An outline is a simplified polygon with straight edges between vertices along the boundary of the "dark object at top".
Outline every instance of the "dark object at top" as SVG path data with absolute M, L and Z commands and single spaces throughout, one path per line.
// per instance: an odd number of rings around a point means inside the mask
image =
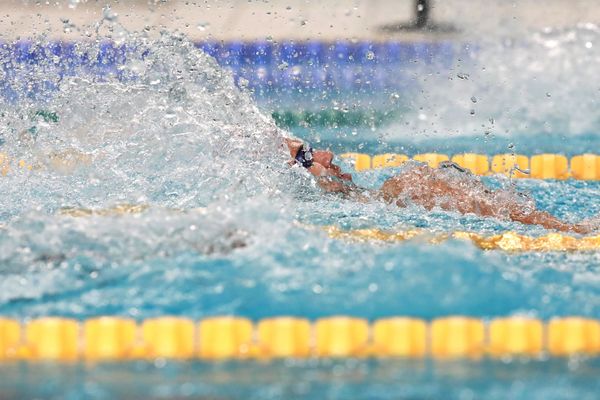
M 416 29 L 421 29 L 425 28 L 428 24 L 429 18 L 429 1 L 425 0 L 415 0 L 416 15 L 416 19 L 414 24 Z
M 438 24 L 431 22 L 430 16 L 430 12 L 432 8 L 432 0 L 414 0 L 414 7 L 415 13 L 413 19 L 408 23 L 395 23 L 384 25 L 379 28 L 381 31 L 388 32 L 411 31 L 428 31 L 442 33 L 451 33 L 456 32 L 456 28 L 454 26 L 447 24 Z

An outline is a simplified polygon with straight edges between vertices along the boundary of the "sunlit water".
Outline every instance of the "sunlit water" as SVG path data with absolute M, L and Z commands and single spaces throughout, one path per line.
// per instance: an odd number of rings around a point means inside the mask
M 81 319 L 99 315 L 123 315 L 140 319 L 166 314 L 200 318 L 211 315 L 234 314 L 255 319 L 277 315 L 295 315 L 314 318 L 341 313 L 373 319 L 396 314 L 428 318 L 454 314 L 488 317 L 525 314 L 543 318 L 565 315 L 600 316 L 600 253 L 513 253 L 480 250 L 467 242 L 452 241 L 437 245 L 415 242 L 396 244 L 356 243 L 331 239 L 318 226 L 335 225 L 345 228 L 377 227 L 394 231 L 416 227 L 445 232 L 466 230 L 489 234 L 511 229 L 534 236 L 546 233 L 542 228 L 439 211 L 428 213 L 418 207 L 402 209 L 375 201 L 363 205 L 321 193 L 303 169 L 289 167 L 281 139 L 287 134 L 261 113 L 248 94 L 235 89 L 232 77 L 182 38 L 167 35 L 156 43 L 132 39 L 130 54 L 122 67 L 103 76 L 81 67 L 59 77 L 50 65 L 21 70 L 5 68 L 14 75 L 14 97 L 0 106 L 2 151 L 38 166 L 33 171 L 19 170 L 0 179 L 0 315 L 18 318 L 57 315 Z M 588 83 L 596 69 L 582 66 L 582 73 L 567 71 L 561 86 L 562 69 L 546 68 L 546 74 L 534 74 L 531 64 L 510 63 L 508 73 L 492 59 L 486 68 L 490 81 L 479 81 L 471 71 L 468 79 L 416 74 L 426 96 L 415 98 L 407 118 L 376 137 L 391 144 L 401 138 L 416 150 L 423 148 L 423 139 L 442 132 L 468 134 L 485 151 L 485 137 L 513 133 L 564 133 L 549 144 L 558 147 L 563 137 L 589 143 L 580 135 L 598 133 L 598 107 L 586 100 L 599 90 Z M 351 396 L 348 388 L 358 384 L 355 395 L 366 398 L 465 396 L 461 390 L 445 391 L 456 383 L 469 393 L 482 393 L 487 398 L 561 398 L 574 393 L 584 396 L 594 392 L 593 374 L 568 376 L 552 383 L 561 390 L 548 391 L 535 373 L 525 375 L 523 386 L 506 391 L 474 371 L 441 380 L 438 387 L 427 388 L 434 373 L 426 368 L 402 388 L 390 384 L 406 367 L 393 365 L 389 376 L 385 364 L 339 364 L 339 375 L 323 381 L 322 390 L 331 395 Z M 516 181 L 517 188 L 529 191 L 540 207 L 572 222 L 600 214 L 600 182 Z M 184 386 L 154 383 L 148 396 L 240 395 L 216 383 L 201 385 L 192 380 Z M 314 397 L 315 387 L 295 388 L 286 377 L 283 384 L 267 378 L 263 387 L 249 381 L 248 388 L 255 398 L 274 397 Z M 76 217 L 60 214 L 64 207 L 104 209 L 120 204 L 148 205 L 143 212 L 129 215 Z M 222 382 L 236 381 L 264 367 L 253 368 L 245 366 L 217 367 L 196 366 L 192 369 Z M 93 386 L 72 386 L 58 378 L 48 394 L 71 386 L 74 397 L 110 397 L 113 392 Z M 352 148 L 355 143 L 373 143 L 370 131 L 350 132 L 336 131 L 329 140 Z M 394 169 L 356 174 L 357 184 L 378 188 Z M 570 32 L 555 34 L 567 41 L 558 48 L 579 60 L 597 61 L 597 54 L 571 49 Z M 74 168 L 53 164 L 52 158 L 84 153 L 85 157 Z M 328 374 L 332 366 L 295 365 L 300 374 Z M 24 96 L 22 76 L 27 76 L 41 95 Z M 512 185 L 504 178 L 485 178 L 494 188 Z M 60 115 L 56 123 L 35 113 L 47 109 Z M 506 73 L 518 81 L 504 85 L 499 74 Z M 121 377 L 97 378 L 108 380 L 119 391 Z M 458 69 L 472 68 L 481 69 L 480 62 L 466 63 Z M 158 372 L 179 375 L 177 365 Z M 300 132 L 319 143 L 318 132 Z M 503 375 L 503 364 L 492 364 L 491 370 Z M 535 35 L 530 45 L 545 49 L 548 44 L 537 45 Z M 546 78 L 554 89 L 536 83 Z M 24 373 L 4 367 L 7 375 Z M 556 368 L 572 372 L 562 361 Z M 519 94 L 539 97 L 514 100 Z M 31 367 L 31 376 L 44 372 Z M 598 369 L 594 363 L 581 370 Z M 367 382 L 382 386 L 371 389 Z

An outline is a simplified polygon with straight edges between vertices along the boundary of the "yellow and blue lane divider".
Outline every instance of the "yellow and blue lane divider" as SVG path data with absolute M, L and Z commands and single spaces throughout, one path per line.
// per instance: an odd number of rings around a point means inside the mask
M 527 251 L 544 252 L 550 251 L 561 252 L 569 252 L 596 251 L 600 250 L 600 235 L 576 237 L 560 233 L 551 232 L 543 236 L 529 236 L 510 231 L 502 232 L 495 235 L 482 235 L 474 232 L 458 231 L 447 233 L 433 232 L 421 229 L 417 229 L 392 232 L 376 228 L 345 230 L 335 226 L 317 226 L 298 223 L 299 226 L 305 229 L 315 229 L 324 230 L 331 238 L 336 239 L 363 242 L 400 242 L 412 240 L 433 244 L 438 244 L 448 240 L 466 240 L 483 250 L 500 250 L 512 252 L 523 252 Z M 137 214 L 147 211 L 151 207 L 146 204 L 120 204 L 109 208 L 93 209 L 65 207 L 59 210 L 58 215 L 65 217 L 115 217 L 130 214 Z M 174 212 L 182 212 L 201 213 L 205 212 L 205 208 L 194 208 L 185 210 L 169 209 Z
M 269 318 L 254 322 L 246 318 L 227 316 L 212 317 L 196 321 L 188 318 L 168 316 L 148 319 L 138 323 L 132 319 L 114 316 L 104 316 L 81 321 L 67 318 L 47 317 L 22 322 L 14 319 L 0 318 L 0 363 L 19 361 L 33 362 L 47 360 L 63 362 L 112 360 L 119 361 L 160 358 L 213 360 L 234 359 L 379 357 L 422 358 L 460 358 L 471 359 L 513 356 L 538 357 L 560 357 L 576 355 L 600 356 L 600 320 L 574 316 L 552 318 L 547 321 L 525 316 L 517 316 L 487 320 L 463 316 L 447 316 L 428 321 L 422 319 L 405 317 L 389 317 L 370 322 L 366 319 L 347 316 L 333 316 L 311 321 L 307 319 L 288 316 Z
M 448 233 L 440 233 L 416 229 L 392 232 L 375 228 L 344 230 L 334 226 L 316 226 L 297 223 L 303 229 L 323 229 L 331 238 L 336 239 L 363 242 L 400 242 L 412 240 L 424 242 L 431 244 L 438 244 L 448 240 L 466 240 L 483 250 L 500 250 L 514 252 L 534 251 L 538 252 L 555 251 L 568 252 L 595 251 L 600 250 L 600 235 L 576 237 L 560 233 L 552 232 L 545 235 L 536 237 L 524 235 L 509 231 L 487 236 L 472 232 L 456 231 Z M 122 204 L 107 208 L 97 209 L 75 208 L 63 208 L 58 211 L 58 215 L 66 217 L 89 217 L 93 216 L 106 217 L 112 217 L 130 214 L 138 214 L 146 211 L 151 207 L 146 204 Z M 184 212 L 201 213 L 205 212 L 205 208 L 194 208 L 186 210 L 169 209 L 174 212 Z
M 455 155 L 451 157 L 445 154 L 433 153 L 416 154 L 411 159 L 426 163 L 435 169 L 441 162 L 450 160 L 477 175 L 483 176 L 495 174 L 501 174 L 517 178 L 550 179 L 562 180 L 571 178 L 581 180 L 600 180 L 600 155 L 592 154 L 582 154 L 573 156 L 569 161 L 566 156 L 559 154 L 540 154 L 529 156 L 514 154 L 499 154 L 489 157 L 483 154 L 467 153 Z M 345 153 L 340 156 L 353 164 L 356 171 L 364 171 L 374 169 L 396 167 L 400 166 L 410 159 L 407 155 L 391 153 L 374 155 L 359 153 Z
M 501 250 L 511 252 L 573 252 L 596 251 L 600 250 L 600 234 L 593 236 L 574 237 L 560 233 L 551 232 L 543 236 L 536 237 L 524 235 L 509 231 L 487 236 L 471 232 L 456 231 L 448 233 L 436 233 L 423 230 L 409 230 L 394 232 L 373 228 L 349 230 L 343 230 L 334 226 L 323 227 L 331 238 L 361 242 L 401 242 L 412 240 L 434 244 L 438 244 L 448 240 L 464 240 L 469 241 L 482 250 Z
M 592 154 L 582 154 L 573 156 L 569 161 L 566 156 L 559 154 L 539 154 L 530 156 L 511 154 L 499 154 L 488 157 L 487 155 L 471 153 L 458 154 L 451 157 L 445 154 L 433 153 L 415 154 L 412 159 L 429 165 L 435 168 L 442 162 L 450 160 L 477 175 L 503 174 L 516 178 L 549 179 L 557 179 L 600 180 L 600 155 Z M 398 167 L 411 159 L 406 155 L 392 153 L 373 155 L 359 153 L 344 153 L 339 156 L 351 162 L 357 172 L 374 169 Z M 68 171 L 82 165 L 91 165 L 92 157 L 86 154 L 74 152 L 64 152 L 50 155 L 48 160 L 51 168 Z M 7 154 L 0 152 L 0 176 L 5 176 L 14 170 L 34 170 L 42 167 L 26 160 L 14 158 Z

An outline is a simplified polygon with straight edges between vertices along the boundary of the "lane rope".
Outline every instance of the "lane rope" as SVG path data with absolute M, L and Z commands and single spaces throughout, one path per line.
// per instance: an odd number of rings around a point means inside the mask
M 330 238 L 349 241 L 366 242 L 396 243 L 409 241 L 433 244 L 440 244 L 449 240 L 462 240 L 469 241 L 482 250 L 500 250 L 512 252 L 523 252 L 527 251 L 544 252 L 552 251 L 571 252 L 595 251 L 600 250 L 600 234 L 594 235 L 577 237 L 554 232 L 538 237 L 523 235 L 510 231 L 504 232 L 494 235 L 482 235 L 474 232 L 458 231 L 443 233 L 417 229 L 392 232 L 376 228 L 345 230 L 335 226 L 319 226 L 297 223 L 301 228 L 324 230 Z M 93 209 L 68 207 L 60 209 L 57 214 L 61 216 L 76 217 L 84 217 L 99 216 L 110 217 L 143 213 L 151 208 L 146 204 L 120 204 L 109 208 Z M 202 214 L 206 212 L 205 208 L 200 207 L 186 210 L 174 209 L 165 209 L 174 212 L 186 212 Z
M 471 232 L 457 231 L 449 233 L 436 233 L 423 230 L 410 230 L 395 232 L 384 231 L 376 228 L 349 230 L 343 230 L 334 226 L 329 226 L 324 228 L 330 238 L 363 242 L 384 242 L 388 243 L 410 241 L 423 242 L 431 244 L 439 244 L 449 240 L 462 240 L 469 241 L 482 250 L 500 250 L 512 252 L 527 252 L 531 251 L 540 252 L 556 251 L 560 252 L 593 251 L 600 250 L 600 234 L 593 236 L 575 237 L 559 233 L 552 232 L 543 236 L 535 237 L 524 235 L 509 231 L 494 235 L 486 236 Z
M 255 322 L 248 319 L 231 316 L 210 317 L 196 322 L 188 318 L 167 316 L 143 320 L 139 323 L 129 318 L 114 316 L 105 316 L 80 321 L 58 317 L 44 317 L 23 322 L 13 319 L 0 318 L 0 364 L 15 361 L 55 361 L 62 362 L 169 358 L 214 360 L 229 359 L 372 357 L 437 358 L 470 358 L 520 356 L 533 357 L 582 355 L 595 356 L 600 355 L 600 321 L 579 316 L 559 317 L 544 321 L 532 317 L 518 316 L 488 320 L 463 316 L 449 316 L 427 321 L 418 318 L 402 317 L 385 318 L 370 322 L 366 319 L 347 316 L 333 316 L 310 321 L 304 318 L 286 316 L 263 319 Z
M 377 169 L 399 167 L 411 159 L 425 163 L 435 169 L 441 162 L 450 160 L 476 175 L 482 176 L 500 174 L 517 178 L 546 179 L 555 179 L 559 180 L 572 179 L 594 181 L 600 180 L 600 155 L 592 154 L 584 154 L 573 156 L 569 161 L 566 156 L 559 154 L 539 154 L 530 156 L 510 154 L 499 154 L 488 157 L 487 155 L 471 153 L 458 154 L 451 157 L 445 154 L 431 153 L 416 154 L 412 158 L 403 154 L 390 153 L 371 156 L 363 153 L 344 153 L 339 156 L 348 161 L 357 172 Z M 64 173 L 68 173 L 79 167 L 84 167 L 92 164 L 94 158 L 89 154 L 82 153 L 75 151 L 65 151 L 49 154 L 46 161 L 42 163 L 16 158 L 0 151 L 0 176 L 25 170 L 33 171 L 45 168 L 53 169 Z
M 457 154 L 452 156 L 438 153 L 425 153 L 412 156 L 413 160 L 425 163 L 436 169 L 440 163 L 446 161 L 452 161 L 476 175 L 484 176 L 488 175 L 501 174 L 517 178 L 548 179 L 562 180 L 571 178 L 581 180 L 600 180 L 600 155 L 592 154 L 582 154 L 573 156 L 569 161 L 566 156 L 559 154 L 538 154 L 530 156 L 515 154 L 497 154 L 490 157 L 484 154 L 468 153 Z M 357 172 L 376 169 L 398 167 L 412 158 L 406 155 L 393 153 L 370 155 L 362 153 L 343 153 L 340 157 L 349 161 Z

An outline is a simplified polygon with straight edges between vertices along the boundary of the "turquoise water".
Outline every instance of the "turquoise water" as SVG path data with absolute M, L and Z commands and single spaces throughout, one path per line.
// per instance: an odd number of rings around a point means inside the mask
M 501 251 L 483 251 L 466 242 L 452 241 L 438 245 L 413 242 L 394 244 L 354 243 L 331 239 L 317 228 L 301 228 L 294 221 L 317 226 L 333 224 L 348 229 L 369 227 L 396 230 L 418 227 L 444 232 L 460 229 L 488 234 L 511 230 L 531 235 L 546 234 L 542 228 L 444 212 L 425 213 L 417 207 L 403 210 L 381 203 L 358 206 L 331 196 L 323 199 L 310 194 L 304 199 L 298 199 L 289 215 L 278 217 L 263 204 L 242 203 L 227 217 L 175 213 L 158 209 L 131 216 L 78 218 L 35 215 L 8 226 L 20 236 L 4 235 L 3 248 L 11 250 L 4 262 L 0 314 L 14 317 L 56 315 L 84 318 L 99 315 L 126 315 L 141 319 L 157 315 L 172 314 L 198 318 L 211 315 L 234 314 L 256 319 L 271 316 L 291 314 L 313 318 L 343 313 L 371 319 L 394 315 L 407 315 L 428 318 L 454 314 L 488 317 L 525 313 L 544 318 L 565 315 L 581 315 L 597 317 L 600 291 L 596 277 L 600 259 L 598 253 L 534 253 L 512 254 Z M 596 201 L 600 183 L 519 181 L 519 188 L 529 191 L 541 207 L 567 219 L 577 220 L 600 213 L 600 204 Z M 391 171 L 358 175 L 358 183 L 382 181 Z M 211 237 L 192 231 L 190 226 L 211 228 Z M 244 248 L 230 249 L 235 237 L 248 243 Z M 25 239 L 33 254 L 22 252 Z M 211 219 L 230 218 L 226 223 Z M 24 233 L 34 228 L 36 233 Z M 169 226 L 166 239 L 165 224 Z
M 305 361 L 260 363 L 254 362 L 211 364 L 199 363 L 162 363 L 108 364 L 96 366 L 63 366 L 60 371 L 50 365 L 0 366 L 0 371 L 7 379 L 0 382 L 3 398 L 18 399 L 26 397 L 67 399 L 88 398 L 169 399 L 177 398 L 204 399 L 257 399 L 274 398 L 297 399 L 333 398 L 374 399 L 517 399 L 596 399 L 599 388 L 597 380 L 600 366 L 597 359 L 571 361 L 563 360 L 496 362 L 489 361 L 473 362 L 443 362 L 390 360 L 368 361 Z
M 394 244 L 356 243 L 329 238 L 319 227 L 332 224 L 346 229 L 372 227 L 393 230 L 425 228 L 438 232 L 465 230 L 489 234 L 510 230 L 534 236 L 548 233 L 543 229 L 505 221 L 413 207 L 402 209 L 375 201 L 363 205 L 320 192 L 304 170 L 289 167 L 281 142 L 284 135 L 250 95 L 235 88 L 233 76 L 182 38 L 167 35 L 155 43 L 133 38 L 132 53 L 118 73 L 99 76 L 84 68 L 56 78 L 50 88 L 1 103 L 0 151 L 41 166 L 36 171 L 15 171 L 0 180 L 0 315 L 21 319 L 53 314 L 83 319 L 99 315 L 122 315 L 139 319 L 168 314 L 198 319 L 210 315 L 234 314 L 255 319 L 282 314 L 316 318 L 340 313 L 372 319 L 398 314 L 428 319 L 457 313 L 485 318 L 521 314 L 547 319 L 568 314 L 600 318 L 600 253 L 511 253 L 478 249 L 469 243 L 454 240 L 436 246 L 418 241 Z M 598 360 L 542 360 L 527 361 L 445 363 L 393 361 L 294 361 L 271 363 L 143 363 L 97 366 L 3 365 L 0 389 L 9 397 L 112 398 L 126 396 L 137 398 L 458 398 L 593 398 L 597 390 Z M 563 88 L 563 96 L 580 96 L 576 105 L 547 100 L 546 89 L 527 81 L 538 72 L 492 48 L 469 66 L 455 64 L 453 75 L 465 68 L 480 69 L 484 60 L 523 72 L 514 83 L 499 84 L 499 74 L 481 80 L 471 71 L 466 92 L 462 77 L 439 89 L 448 76 L 436 79 L 425 68 L 413 84 L 422 89 L 422 98 L 409 91 L 406 96 L 426 103 L 407 107 L 403 119 L 382 128 L 293 129 L 297 135 L 339 151 L 416 153 L 421 151 L 498 153 L 512 146 L 517 152 L 558 151 L 570 154 L 598 149 L 600 125 L 588 78 L 596 73 L 592 64 L 565 82 L 570 71 L 557 67 L 549 54 L 546 82 Z M 509 180 L 493 177 L 484 179 L 493 187 L 510 187 L 529 192 L 540 208 L 573 222 L 600 214 L 600 182 Z M 149 205 L 140 215 L 72 217 L 59 213 L 65 207 L 104 209 L 123 203 Z M 16 68 L 11 83 L 25 76 L 45 82 L 53 75 L 50 65 Z M 356 173 L 357 184 L 378 188 L 395 170 Z M 52 159 L 84 155 L 88 161 L 71 167 L 53 164 Z M 595 57 L 569 42 L 562 47 L 568 54 L 589 60 Z M 514 100 L 526 90 L 543 95 L 544 103 Z M 59 121 L 47 121 L 36 113 L 41 109 L 58 112 Z M 534 58 L 544 54 L 544 43 L 528 48 Z M 481 104 L 484 110 L 471 115 L 472 104 Z M 491 117 L 500 128 L 488 132 Z

